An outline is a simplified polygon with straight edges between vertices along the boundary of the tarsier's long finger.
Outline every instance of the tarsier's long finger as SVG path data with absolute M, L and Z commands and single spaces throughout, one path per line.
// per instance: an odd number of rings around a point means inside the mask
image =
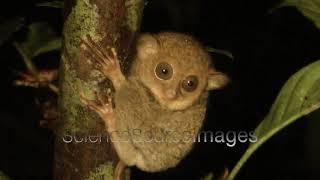
M 102 113 L 102 114 L 106 115 L 107 114 L 111 114 L 113 111 L 112 107 L 110 105 L 106 104 L 106 106 L 105 104 L 101 111 Z
M 82 103 L 88 107 L 89 107 L 89 109 L 97 111 L 96 110 L 98 109 L 96 104 L 95 104 L 90 100 L 84 99 L 82 98 L 80 99 Z
M 104 117 L 105 114 L 109 113 L 109 110 L 107 110 L 101 106 L 98 105 L 91 101 L 92 102 L 90 102 L 87 104 L 88 108 L 96 112 L 100 117 Z
M 111 48 L 112 56 L 113 54 L 112 63 L 115 64 L 119 64 L 117 52 L 116 52 L 115 48 Z
M 90 57 L 90 59 L 94 60 L 94 61 L 98 63 L 94 63 L 94 65 L 97 69 L 101 69 L 103 65 L 107 65 L 104 63 L 105 62 L 100 59 L 102 58 L 96 57 L 98 56 L 94 54 L 96 53 L 92 53 L 88 52 L 86 55 Z
M 112 97 L 110 96 L 108 96 L 107 101 L 108 104 L 111 105 L 112 105 Z
M 87 99 L 81 92 L 80 97 L 80 101 L 87 106 L 92 110 L 97 111 L 101 111 L 99 106 L 92 100 Z
M 90 53 L 90 52 L 87 54 L 92 54 L 90 55 L 94 56 L 94 60 L 99 63 L 104 65 L 108 65 L 108 61 L 104 60 L 106 59 L 100 51 L 95 44 L 97 44 L 89 37 L 91 36 L 87 36 L 87 40 L 83 39 L 81 39 L 82 44 L 84 44 L 89 50 L 90 51 L 94 53 Z
M 80 93 L 80 100 L 83 104 L 87 105 L 90 100 L 85 97 L 83 93 Z
M 100 56 L 102 61 L 106 64 L 110 63 L 110 62 L 114 59 L 110 57 L 100 45 L 100 44 L 93 41 L 90 36 L 87 36 L 88 41 L 91 45 L 91 47 L 95 49 L 95 50 L 99 55 Z
M 110 88 L 108 88 L 107 91 L 107 100 L 108 104 L 112 105 L 112 92 Z
M 97 109 L 96 111 L 101 115 L 99 116 L 102 116 L 106 114 L 109 114 L 113 112 L 112 105 L 112 98 L 113 97 L 109 96 L 108 95 L 107 102 L 104 101 L 102 96 L 97 92 L 95 92 L 96 97 L 100 105 Z
M 110 63 L 114 64 L 115 63 L 118 61 L 117 58 L 117 54 L 115 48 L 111 48 L 112 57 L 111 57 L 106 53 L 105 52 L 101 46 L 97 43 L 92 40 L 90 36 L 87 36 L 88 41 L 87 44 L 87 45 L 91 46 L 89 48 L 94 50 L 97 54 L 98 55 L 99 55 L 102 61 L 107 64 Z
M 93 41 L 91 37 L 89 36 L 87 36 L 88 41 L 90 41 L 90 42 L 93 46 L 94 47 L 98 50 L 105 59 L 106 60 L 112 61 L 111 60 L 113 59 L 106 53 L 105 52 L 104 48 L 102 48 L 100 44 Z
M 101 105 L 104 105 L 105 103 L 103 100 L 102 96 L 100 95 L 101 94 L 96 91 L 95 92 L 95 95 L 98 101 Z
M 117 53 L 115 49 L 116 48 L 111 48 L 111 51 L 114 58 L 115 60 L 117 57 Z

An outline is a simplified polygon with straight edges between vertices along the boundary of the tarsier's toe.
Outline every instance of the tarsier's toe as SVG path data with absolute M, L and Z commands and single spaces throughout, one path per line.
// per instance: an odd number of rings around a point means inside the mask
M 81 103 L 86 104 L 84 105 L 88 105 L 90 100 L 85 97 L 83 93 L 80 93 L 80 99 Z
M 105 114 L 108 114 L 113 113 L 112 101 L 111 97 L 109 98 L 108 96 L 107 102 L 104 103 L 102 108 L 103 108 Z
M 80 99 L 81 103 L 82 103 L 90 109 L 96 111 L 98 110 L 98 106 L 94 101 L 87 99 L 81 92 L 80 95 Z
M 112 89 L 108 88 L 106 96 L 107 96 L 107 101 L 105 101 L 103 97 L 97 92 L 95 92 L 96 97 L 100 104 L 105 105 L 112 105 L 112 101 L 111 90 Z
M 102 97 L 99 93 L 95 91 L 95 95 L 98 102 L 96 102 L 93 100 L 89 100 L 89 99 L 85 97 L 83 93 L 80 93 L 80 101 L 90 109 L 95 111 L 101 116 L 105 116 L 113 113 L 112 101 L 112 97 L 109 95 L 108 90 L 107 95 L 108 97 L 106 102 L 104 101 Z
M 112 62 L 115 63 L 118 61 L 117 56 L 118 56 L 116 51 L 115 48 L 111 48 L 112 56 L 113 54 Z
M 99 116 L 105 123 L 105 125 L 109 131 L 114 130 L 114 128 L 112 123 L 113 115 L 113 108 L 111 103 L 105 103 L 101 101 L 103 100 L 97 100 L 102 102 L 98 103 L 92 100 L 88 100 L 83 94 L 80 94 L 80 99 L 83 104 L 90 109 L 99 115 Z M 99 99 L 98 97 L 97 99 Z

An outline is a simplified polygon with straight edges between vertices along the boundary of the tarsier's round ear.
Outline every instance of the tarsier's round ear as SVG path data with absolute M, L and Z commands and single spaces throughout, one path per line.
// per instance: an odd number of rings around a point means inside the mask
M 139 58 L 144 59 L 145 59 L 157 53 L 159 48 L 159 45 L 156 38 L 153 36 L 149 34 L 143 34 L 138 38 L 137 45 L 137 54 Z
M 220 89 L 224 87 L 228 84 L 229 80 L 228 76 L 223 73 L 213 70 L 215 69 L 210 68 L 208 74 L 208 81 L 206 90 L 215 90 Z

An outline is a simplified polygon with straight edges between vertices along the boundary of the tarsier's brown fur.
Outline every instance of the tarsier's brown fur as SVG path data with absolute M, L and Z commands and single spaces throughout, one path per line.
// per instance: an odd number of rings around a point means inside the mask
M 150 96 L 147 89 L 141 88 L 141 84 L 134 79 L 128 79 L 128 83 L 125 83 L 118 93 L 115 93 L 115 102 L 117 103 L 115 109 L 115 119 L 126 119 L 126 121 L 116 121 L 115 124 L 116 129 L 122 131 L 128 130 L 133 135 L 130 137 L 133 141 L 129 143 L 114 143 L 119 149 L 126 148 L 126 150 L 117 151 L 124 162 L 125 162 L 129 165 L 135 165 L 146 171 L 158 171 L 173 167 L 189 152 L 193 143 L 193 137 L 201 127 L 205 112 L 205 102 L 203 97 L 203 103 L 199 101 L 189 108 L 178 111 L 173 111 L 164 107 L 160 106 L 158 102 Z M 132 157 L 138 157 L 141 156 L 141 159 L 135 159 Z
M 105 122 L 107 130 L 111 136 L 116 150 L 121 160 L 128 166 L 136 166 L 142 170 L 150 172 L 162 171 L 175 166 L 185 157 L 192 147 L 194 138 L 199 131 L 203 123 L 209 90 L 222 88 L 227 82 L 227 77 L 222 73 L 216 71 L 210 64 L 209 56 L 198 42 L 189 36 L 177 33 L 161 33 L 154 35 L 146 34 L 141 36 L 137 42 L 137 52 L 130 72 L 128 77 L 124 77 L 121 73 L 115 51 L 113 50 L 113 56 L 107 55 L 101 50 L 91 53 L 100 53 L 98 62 L 102 65 L 101 71 L 105 76 L 111 80 L 115 88 L 115 92 L 113 101 L 114 107 L 107 104 L 100 106 L 83 98 L 83 102 L 98 113 Z M 165 80 L 158 77 L 155 72 L 155 68 L 160 62 L 164 62 L 170 65 L 172 69 L 172 76 Z M 192 76 L 197 77 L 197 85 L 195 89 L 191 91 L 186 91 L 182 86 L 186 78 Z M 93 42 L 84 41 L 86 45 L 86 49 L 95 49 Z M 195 82 L 188 83 L 191 87 Z M 109 100 L 109 104 L 113 100 Z

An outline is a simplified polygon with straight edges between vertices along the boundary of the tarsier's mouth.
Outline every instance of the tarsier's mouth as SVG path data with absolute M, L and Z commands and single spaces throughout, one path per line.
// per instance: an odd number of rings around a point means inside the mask
M 153 92 L 152 94 L 152 90 L 141 81 L 137 81 L 145 91 L 148 95 L 148 98 L 151 98 L 148 100 L 153 101 L 157 101 L 158 103 L 163 105 L 163 102 L 162 104 L 161 99 L 164 99 L 170 101 L 176 100 L 178 98 L 172 99 L 171 99 L 165 96 L 156 96 Z M 160 94 L 164 94 L 164 90 L 159 90 L 159 92 L 161 92 Z M 160 93 L 156 93 L 158 94 Z

